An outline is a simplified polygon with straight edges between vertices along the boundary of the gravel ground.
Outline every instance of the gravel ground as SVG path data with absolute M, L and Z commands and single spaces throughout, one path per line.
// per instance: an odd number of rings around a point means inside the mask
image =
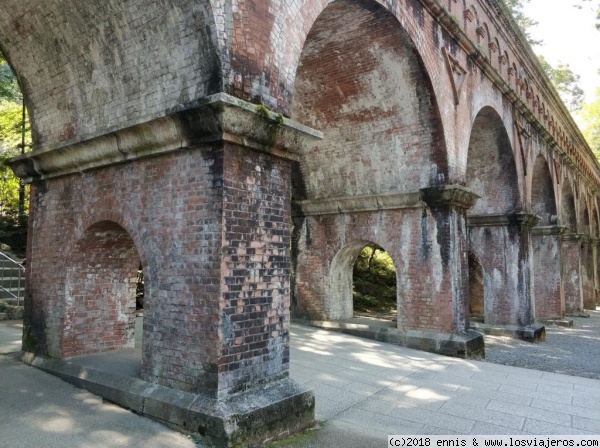
M 539 343 L 530 343 L 506 337 L 492 336 L 485 336 L 486 350 L 486 362 L 540 370 L 596 379 L 600 379 L 600 307 L 593 311 L 585 311 L 590 314 L 590 318 L 573 318 L 573 327 L 546 326 L 546 341 Z

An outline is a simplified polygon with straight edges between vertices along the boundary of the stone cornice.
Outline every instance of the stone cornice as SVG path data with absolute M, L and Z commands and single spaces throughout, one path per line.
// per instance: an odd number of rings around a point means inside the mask
M 295 202 L 299 207 L 299 211 L 302 216 L 313 216 L 344 213 L 361 212 L 384 210 L 420 208 L 427 207 L 421 198 L 421 192 L 411 192 L 409 193 L 396 193 L 369 195 L 353 196 L 331 198 L 316 200 L 305 200 Z
M 567 232 L 568 228 L 559 226 L 537 226 L 532 229 L 532 234 L 538 236 L 559 236 Z
M 297 159 L 299 155 L 308 152 L 324 135 L 320 132 L 268 111 L 261 106 L 257 106 L 223 93 L 218 93 L 173 111 L 169 115 L 90 139 L 62 146 L 38 150 L 9 160 L 8 164 L 18 176 L 27 182 L 58 177 L 143 158 L 218 142 L 231 142 L 286 158 Z
M 497 227 L 514 226 L 533 227 L 538 223 L 540 218 L 536 215 L 520 212 L 509 214 L 481 215 L 476 215 L 468 216 L 467 221 L 469 227 Z
M 461 185 L 445 185 L 447 186 L 435 187 L 429 187 L 421 190 L 423 201 L 432 207 L 443 207 L 452 206 L 467 209 L 472 207 L 481 197 L 473 191 Z

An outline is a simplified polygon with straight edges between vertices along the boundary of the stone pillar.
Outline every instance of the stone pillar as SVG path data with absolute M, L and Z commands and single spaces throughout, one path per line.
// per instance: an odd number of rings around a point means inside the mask
M 581 263 L 582 285 L 582 292 L 583 308 L 587 310 L 596 310 L 595 287 L 595 274 L 594 251 L 595 242 L 593 240 L 589 235 L 583 235 L 581 241 Z
M 441 256 L 448 279 L 448 288 L 441 297 L 446 297 L 434 304 L 439 314 L 446 317 L 446 331 L 459 334 L 469 330 L 468 274 L 466 212 L 480 197 L 468 189 L 457 186 L 446 186 L 438 188 L 434 187 L 422 190 L 423 196 L 423 201 L 429 205 L 437 223 L 438 240 L 441 244 Z
M 581 268 L 581 235 L 574 233 L 565 233 L 562 237 L 561 260 L 562 258 L 562 272 L 565 300 L 565 311 L 567 315 L 577 315 L 583 311 L 583 298 Z
M 35 152 L 12 161 L 15 172 L 37 184 L 33 192 L 28 297 L 40 310 L 28 309 L 24 349 L 34 351 L 26 359 L 137 412 L 204 436 L 208 445 L 253 445 L 306 428 L 314 422 L 314 396 L 308 389 L 289 379 L 291 164 L 305 144 L 318 139 L 321 134 L 223 93 L 205 99 L 199 107 L 65 148 Z M 88 261 L 86 248 L 114 257 L 115 238 L 107 229 L 126 241 L 121 245 L 137 257 L 133 273 L 141 260 L 144 267 L 146 287 L 141 377 L 119 379 L 120 372 L 109 372 L 110 382 L 99 373 L 83 374 L 59 359 L 69 355 L 76 341 L 81 353 L 94 353 L 98 330 L 86 328 L 86 319 L 69 313 L 85 281 L 87 301 L 102 308 L 105 291 L 102 275 L 78 275 Z M 95 256 L 94 269 L 102 270 L 108 256 Z M 110 281 L 132 284 L 124 275 Z M 53 356 L 51 364 L 36 355 Z
M 475 326 L 480 330 L 494 334 L 503 334 L 512 335 L 527 340 L 543 340 L 545 333 L 544 327 L 535 323 L 535 317 L 532 278 L 532 250 L 531 241 L 532 227 L 540 220 L 537 216 L 524 213 L 517 213 L 510 215 L 494 215 L 468 216 L 470 250 L 481 260 L 484 272 L 484 324 Z
M 535 300 L 535 319 L 559 319 L 565 317 L 565 306 L 561 272 L 561 235 L 567 229 L 557 226 L 537 226 L 532 229 L 534 294 Z

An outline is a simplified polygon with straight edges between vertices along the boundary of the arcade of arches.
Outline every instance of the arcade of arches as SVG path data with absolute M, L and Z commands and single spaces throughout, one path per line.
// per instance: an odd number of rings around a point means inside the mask
M 15 173 L 31 185 L 31 195 L 23 350 L 36 364 L 132 346 L 137 269 L 143 265 L 145 293 L 141 373 L 134 388 L 121 395 L 106 385 L 96 389 L 123 405 L 225 446 L 280 437 L 312 425 L 315 399 L 309 389 L 289 379 L 289 326 L 291 317 L 327 326 L 352 317 L 352 266 L 367 243 L 386 248 L 396 269 L 397 318 L 393 334 L 397 344 L 459 357 L 484 357 L 483 332 L 500 332 L 531 340 L 544 339 L 544 322 L 596 308 L 599 288 L 600 167 L 501 0 L 302 0 L 294 2 L 257 1 L 248 9 L 244 1 L 160 0 L 81 2 L 75 0 L 9 1 L 0 13 L 0 44 L 27 98 L 35 150 L 10 162 Z

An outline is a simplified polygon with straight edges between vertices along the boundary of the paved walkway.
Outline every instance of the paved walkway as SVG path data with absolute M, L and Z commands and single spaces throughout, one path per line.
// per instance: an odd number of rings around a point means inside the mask
M 291 377 L 309 385 L 316 393 L 316 417 L 320 422 L 320 429 L 275 444 L 288 447 L 386 447 L 387 434 L 600 434 L 600 381 L 596 380 L 475 361 L 459 360 L 298 325 L 291 325 Z M 194 446 L 190 439 L 114 406 L 103 404 L 97 397 L 73 387 L 51 376 L 21 364 L 4 355 L 0 358 L 0 446 L 42 446 L 83 447 L 158 446 L 181 447 Z M 6 328 L 10 324 L 0 323 L 0 346 L 5 353 L 18 344 L 18 327 Z

